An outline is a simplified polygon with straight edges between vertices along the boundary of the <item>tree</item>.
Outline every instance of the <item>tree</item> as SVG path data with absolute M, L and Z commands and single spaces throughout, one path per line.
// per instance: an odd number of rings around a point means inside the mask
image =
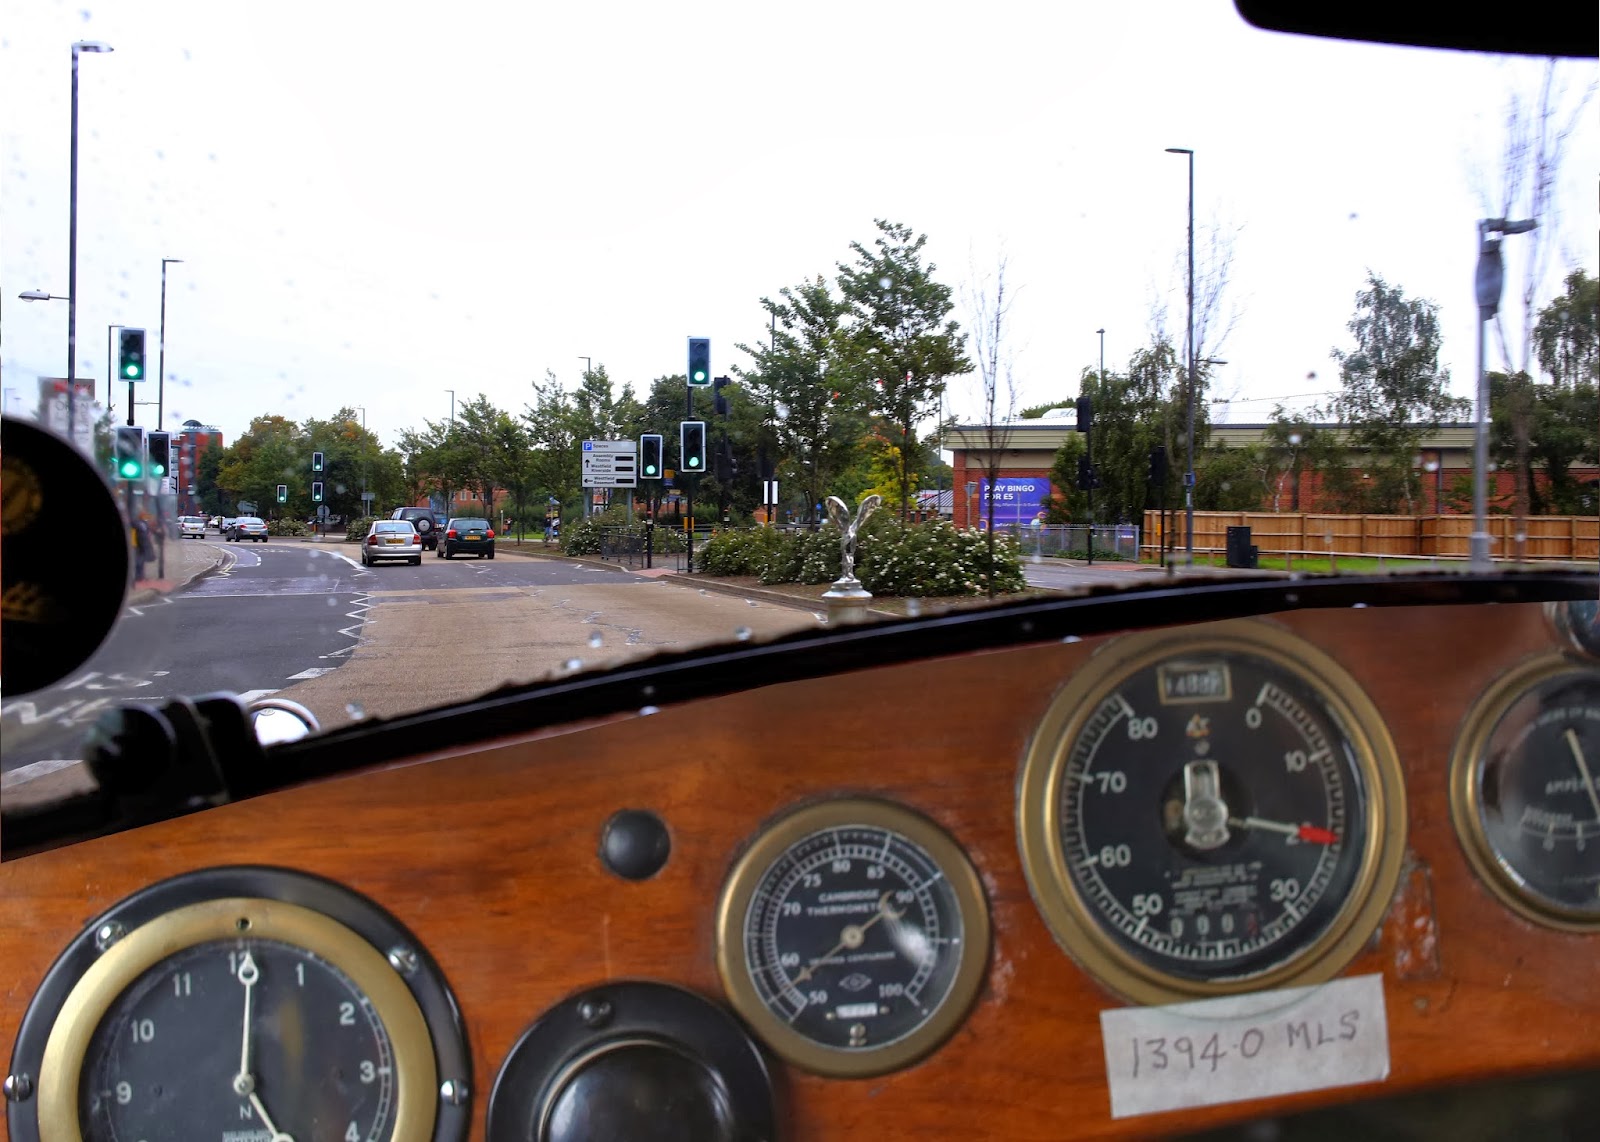
M 1220 443 L 1204 450 L 1197 458 L 1197 476 L 1195 490 L 1196 510 L 1216 511 L 1257 511 L 1275 481 L 1276 472 L 1273 455 L 1267 446 L 1255 444 L 1232 448 Z
M 247 429 L 223 455 L 217 477 L 217 486 L 230 495 L 237 506 L 240 501 L 254 503 L 257 511 L 273 511 L 267 505 L 276 505 L 276 488 L 281 482 L 290 486 L 289 512 L 297 515 L 308 511 L 311 505 L 309 483 L 309 457 L 298 423 L 278 414 L 254 418 Z
M 522 419 L 533 454 L 530 476 L 535 495 L 557 501 L 567 514 L 581 502 L 581 466 L 577 430 L 578 417 L 572 399 L 564 390 L 554 373 L 547 370 L 544 383 L 533 382 L 534 402 L 523 409 Z
M 213 446 L 202 450 L 196 463 L 195 486 L 195 498 L 202 511 L 209 515 L 224 514 L 228 506 L 227 494 L 218 484 L 218 478 L 227 449 Z
M 1534 335 L 1539 365 L 1556 386 L 1571 389 L 1585 382 L 1592 386 L 1600 383 L 1600 331 L 1596 328 L 1600 315 L 1600 280 L 1591 277 L 1581 268 L 1570 273 L 1565 280 L 1565 292 L 1553 300 L 1540 312 Z
M 921 259 L 927 235 L 914 236 L 910 227 L 879 219 L 872 249 L 857 241 L 850 245 L 857 258 L 853 264 L 839 263 L 839 287 L 852 317 L 847 360 L 857 379 L 872 382 L 872 410 L 894 426 L 898 436 L 902 520 L 908 516 L 918 425 L 944 390 L 945 377 L 971 372 L 972 366 L 965 356 L 959 324 L 947 318 L 953 307 L 950 288 L 933 279 L 936 266 Z
M 1437 304 L 1425 299 L 1410 299 L 1369 270 L 1367 287 L 1356 294 L 1356 311 L 1347 326 L 1356 341 L 1354 350 L 1332 350 L 1332 358 L 1340 364 L 1342 387 L 1333 408 L 1348 427 L 1351 441 L 1367 450 L 1377 510 L 1414 512 L 1420 488 L 1412 462 L 1422 440 L 1446 419 L 1465 414 L 1468 403 L 1448 395 L 1449 374 L 1438 365 L 1440 338 Z
M 760 299 L 771 320 L 772 336 L 768 347 L 736 346 L 755 360 L 751 370 L 735 369 L 755 407 L 771 410 L 770 437 L 777 462 L 789 462 L 805 490 L 808 520 L 817 521 L 816 506 L 829 491 L 835 478 L 851 465 L 866 426 L 869 401 L 862 378 L 846 365 L 844 321 L 851 311 L 848 302 L 833 294 L 825 280 L 820 277 L 779 291 L 778 299 Z
M 988 276 L 979 281 L 969 299 L 973 331 L 972 339 L 981 387 L 980 396 L 983 424 L 979 434 L 981 447 L 971 450 L 987 480 L 986 525 L 987 555 L 985 581 L 988 597 L 996 595 L 993 574 L 995 566 L 994 493 L 1012 435 L 1010 424 L 1016 409 L 1016 391 L 1013 373 L 1013 358 L 1007 339 L 1007 320 L 1012 302 L 1007 290 L 1007 260 L 1003 254 L 999 257 L 991 288 Z
M 1346 450 L 1334 433 L 1320 427 L 1314 422 L 1315 410 L 1308 414 L 1286 411 L 1282 405 L 1275 405 L 1264 435 L 1264 444 L 1271 467 L 1268 491 L 1272 511 L 1302 511 L 1301 486 L 1306 473 L 1321 475 L 1323 486 L 1338 483 L 1346 464 Z M 1284 500 L 1286 485 L 1289 498 L 1286 506 Z

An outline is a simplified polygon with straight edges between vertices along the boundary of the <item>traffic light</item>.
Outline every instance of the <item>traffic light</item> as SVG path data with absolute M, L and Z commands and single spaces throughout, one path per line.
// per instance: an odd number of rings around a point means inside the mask
M 680 470 L 686 473 L 699 474 L 706 471 L 706 426 L 704 421 L 685 421 L 680 423 Z
M 1077 488 L 1081 491 L 1090 491 L 1099 486 L 1097 474 L 1086 455 L 1078 458 Z
M 690 338 L 688 342 L 688 385 L 693 386 L 704 386 L 712 383 L 710 364 L 710 341 L 706 338 Z
M 121 380 L 131 382 L 142 381 L 145 377 L 145 333 L 144 329 L 120 328 L 118 335 L 118 376 Z
M 277 502 L 282 503 L 286 503 L 288 489 L 286 484 L 279 484 L 277 487 Z
M 324 469 L 324 453 L 320 451 L 314 451 L 312 454 L 312 472 L 322 472 Z
M 144 453 L 143 430 L 136 426 L 116 426 L 113 443 L 114 470 L 118 479 L 128 481 L 138 480 L 142 477 L 144 466 Z
M 1085 395 L 1076 399 L 1076 430 L 1080 432 L 1089 432 L 1092 426 L 1093 414 L 1092 400 L 1089 396 Z
M 662 434 L 642 434 L 640 438 L 640 476 L 645 479 L 663 479 L 664 459 L 664 446 Z
M 1166 450 L 1164 446 L 1153 447 L 1150 453 L 1147 482 L 1156 485 L 1165 485 L 1168 475 L 1168 464 Z
M 313 481 L 311 486 L 312 490 L 312 502 L 319 503 L 323 502 L 324 496 L 324 485 L 322 481 Z
M 714 410 L 715 414 L 723 416 L 729 415 L 730 408 L 728 398 L 722 395 L 722 389 L 730 383 L 730 378 L 726 376 L 721 376 L 714 379 L 713 385 L 714 393 Z
M 146 449 L 147 459 L 146 472 L 150 477 L 163 478 L 170 475 L 171 447 L 171 434 L 164 431 L 151 431 L 146 438 Z

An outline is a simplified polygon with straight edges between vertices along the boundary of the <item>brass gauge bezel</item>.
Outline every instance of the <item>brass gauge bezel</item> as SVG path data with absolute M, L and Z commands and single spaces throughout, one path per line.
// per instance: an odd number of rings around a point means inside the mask
M 939 825 L 909 808 L 876 798 L 851 797 L 810 804 L 788 812 L 761 832 L 735 863 L 722 890 L 716 916 L 716 962 L 729 1003 L 767 1046 L 790 1063 L 813 1073 L 836 1078 L 867 1078 L 903 1068 L 928 1056 L 953 1035 L 973 1005 L 985 977 L 990 949 L 990 916 L 979 875 L 960 845 Z M 745 925 L 754 895 L 775 862 L 795 844 L 814 834 L 841 827 L 881 829 L 898 835 L 923 849 L 942 873 L 953 894 L 963 927 L 961 962 L 941 1003 L 921 1024 L 901 1038 L 878 1047 L 845 1050 L 818 1043 L 796 1031 L 767 1007 L 754 985 L 744 946 Z
M 1535 923 L 1566 932 L 1600 933 L 1600 917 L 1571 910 L 1520 883 L 1501 861 L 1484 828 L 1481 812 L 1481 781 L 1484 752 L 1496 727 L 1511 708 L 1534 688 L 1561 674 L 1596 674 L 1596 666 L 1563 653 L 1545 653 L 1523 661 L 1491 685 L 1470 708 L 1452 754 L 1449 779 L 1451 814 L 1459 844 L 1479 881 L 1516 914 Z
M 141 975 L 170 956 L 200 944 L 243 938 L 283 942 L 315 955 L 345 974 L 369 999 L 392 1044 L 396 1084 L 393 1142 L 425 1142 L 434 1137 L 438 1074 L 428 1023 L 415 997 L 382 953 L 356 932 L 328 916 L 296 904 L 256 897 L 227 897 L 181 906 L 148 920 L 112 944 L 75 983 L 51 1025 L 38 1073 L 38 1126 L 40 1142 L 82 1142 L 78 1103 L 82 1071 L 91 1039 L 112 1005 Z
M 1060 946 L 1100 982 L 1122 997 L 1140 1004 L 1159 1004 L 1325 981 L 1334 977 L 1353 959 L 1380 924 L 1398 883 L 1404 851 L 1406 808 L 1403 773 L 1391 738 L 1379 711 L 1347 671 L 1328 655 L 1281 627 L 1258 619 L 1220 621 L 1200 627 L 1138 633 L 1114 640 L 1080 668 L 1053 699 L 1028 747 L 1018 781 L 1018 835 L 1023 865 L 1034 900 Z M 1315 940 L 1266 970 L 1227 979 L 1197 980 L 1159 970 L 1129 953 L 1107 932 L 1069 874 L 1061 836 L 1061 783 L 1069 750 L 1100 703 L 1133 674 L 1170 658 L 1218 652 L 1256 655 L 1306 685 L 1324 701 L 1352 744 L 1357 771 L 1366 791 L 1365 840 L 1353 884 L 1328 926 Z

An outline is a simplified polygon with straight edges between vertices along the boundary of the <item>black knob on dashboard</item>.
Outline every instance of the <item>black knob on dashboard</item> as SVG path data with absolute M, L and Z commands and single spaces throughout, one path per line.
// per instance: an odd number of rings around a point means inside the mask
M 621 1139 L 634 1139 L 652 1142 L 732 1142 L 740 1137 L 729 1100 L 717 1076 L 698 1060 L 667 1044 L 644 1041 L 624 1041 L 603 1045 L 571 1068 L 570 1077 L 559 1083 L 544 1107 L 544 1121 L 536 1136 L 549 1142 L 597 1142 Z
M 770 1079 L 759 1049 L 729 1013 L 691 992 L 665 984 L 629 980 L 575 994 L 545 1013 L 522 1035 L 502 1067 L 489 1100 L 487 1135 L 489 1142 L 619 1142 L 775 1142 L 776 1111 Z

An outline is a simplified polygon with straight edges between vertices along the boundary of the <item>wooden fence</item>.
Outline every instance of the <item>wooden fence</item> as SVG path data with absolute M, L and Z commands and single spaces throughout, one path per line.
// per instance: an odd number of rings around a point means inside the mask
M 1460 515 L 1340 515 L 1320 513 L 1207 512 L 1194 513 L 1194 550 L 1216 554 L 1225 551 L 1228 526 L 1250 526 L 1251 542 L 1264 554 L 1382 556 L 1386 557 L 1465 559 L 1469 556 L 1473 517 Z M 1537 516 L 1526 519 L 1525 559 L 1534 560 L 1592 561 L 1600 557 L 1600 517 Z M 1505 515 L 1492 515 L 1487 518 L 1493 556 L 1510 558 L 1514 551 L 1513 518 Z M 1153 555 L 1159 547 L 1160 512 L 1146 511 L 1144 524 L 1145 552 Z M 1169 545 L 1183 550 L 1184 513 L 1169 512 L 1176 542 Z

